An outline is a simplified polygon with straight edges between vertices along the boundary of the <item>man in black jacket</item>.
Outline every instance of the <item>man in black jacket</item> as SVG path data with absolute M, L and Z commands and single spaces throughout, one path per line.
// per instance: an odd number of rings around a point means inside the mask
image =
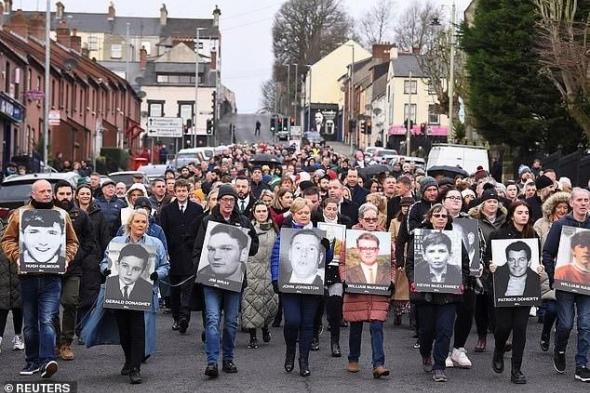
M 183 283 L 179 286 L 171 286 L 170 291 L 170 296 L 172 315 L 174 321 L 171 329 L 186 333 L 190 319 L 190 298 L 194 280 L 189 279 L 193 273 L 192 250 L 197 234 L 198 226 L 203 214 L 203 207 L 189 200 L 189 184 L 183 179 L 178 179 L 174 187 L 176 198 L 173 202 L 163 207 L 160 213 L 160 224 L 166 236 L 170 259 L 170 271 L 169 275 L 171 284 L 175 285 Z
M 349 169 L 346 178 L 346 185 L 351 191 L 352 200 L 356 205 L 361 206 L 365 201 L 368 194 L 368 190 L 358 184 L 358 177 L 359 179 L 358 169 Z
M 525 200 L 529 206 L 531 210 L 531 222 L 533 223 L 543 216 L 542 209 L 542 205 L 547 199 L 550 196 L 555 192 L 556 187 L 554 182 L 548 177 L 544 175 L 540 175 L 535 181 L 536 190 L 536 195 L 532 197 Z
M 263 180 L 263 176 L 262 171 L 260 167 L 253 167 L 252 170 L 250 186 L 251 191 L 250 192 L 254 199 L 258 200 L 262 191 L 269 188 L 267 184 Z
M 214 287 L 204 286 L 203 291 L 206 314 L 206 344 L 207 366 L 204 374 L 211 378 L 216 378 L 218 374 L 218 359 L 220 351 L 220 337 L 219 330 L 221 313 L 222 309 L 224 316 L 223 331 L 223 339 L 224 345 L 222 370 L 227 373 L 237 373 L 237 368 L 233 362 L 237 322 L 241 300 L 241 293 L 229 291 Z M 198 271 L 199 260 L 204 247 L 204 243 L 208 222 L 211 221 L 246 228 L 251 239 L 249 255 L 253 257 L 258 251 L 259 241 L 256 232 L 249 219 L 240 213 L 237 207 L 238 194 L 230 184 L 224 184 L 218 190 L 218 205 L 213 208 L 210 215 L 203 218 L 194 244 L 193 255 L 194 272 Z
M 251 217 L 251 210 L 254 204 L 255 200 L 254 196 L 250 193 L 250 185 L 249 181 L 247 177 L 242 175 L 237 177 L 235 181 L 235 187 L 238 197 L 237 203 L 237 207 L 240 213 L 241 214 L 249 218 Z
M 91 262 L 98 263 L 98 251 L 91 221 L 87 214 L 74 205 L 73 198 L 73 187 L 68 181 L 60 181 L 56 183 L 54 193 L 55 205 L 67 211 L 72 221 L 75 232 L 80 242 L 80 246 L 74 259 L 67 269 L 66 273 L 63 277 L 62 284 L 61 304 L 63 309 L 61 324 L 58 313 L 55 323 L 58 346 L 58 356 L 64 360 L 73 360 L 75 356 L 71 348 L 77 318 L 76 314 L 79 304 L 79 298 L 80 280 L 86 263 Z
M 339 201 L 339 213 L 343 215 L 348 217 L 351 221 L 351 226 L 352 226 L 358 223 L 358 213 L 359 205 L 343 197 L 343 187 L 344 187 L 340 181 L 335 179 L 336 180 L 331 180 L 328 186 L 328 195 L 330 198 L 334 198 Z

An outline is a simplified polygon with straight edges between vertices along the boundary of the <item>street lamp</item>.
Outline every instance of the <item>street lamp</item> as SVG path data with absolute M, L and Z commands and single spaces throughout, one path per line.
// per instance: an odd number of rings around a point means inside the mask
M 353 122 L 352 123 L 353 118 L 354 102 L 354 56 L 354 44 L 347 44 L 347 46 L 350 46 L 352 50 L 351 54 L 352 60 L 350 67 L 350 71 L 349 86 L 350 90 L 349 97 L 349 129 L 350 147 L 350 151 L 351 157 L 354 153 L 353 142 L 353 132 L 356 130 L 351 129 Z
M 206 29 L 198 27 L 196 28 L 195 51 L 196 55 L 195 66 L 195 92 L 194 115 L 193 114 L 194 120 L 192 125 L 193 129 L 193 132 L 191 136 L 192 148 L 197 147 L 197 129 L 198 107 L 199 71 L 200 55 L 199 51 L 200 47 L 200 31 Z
M 309 75 L 309 99 L 308 103 L 307 120 L 307 131 L 311 131 L 311 115 L 312 95 L 312 65 L 305 65 L 308 69 Z

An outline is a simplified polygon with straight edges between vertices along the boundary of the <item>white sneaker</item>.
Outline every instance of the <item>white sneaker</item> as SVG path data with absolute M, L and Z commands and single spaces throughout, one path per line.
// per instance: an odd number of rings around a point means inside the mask
M 449 353 L 445 361 L 445 364 L 446 368 L 453 368 L 454 366 L 454 364 L 451 358 L 451 353 Z
M 450 357 L 455 366 L 459 367 L 460 368 L 471 368 L 472 364 L 470 360 L 467 356 L 465 348 L 458 348 L 460 349 L 453 348 L 453 349 L 452 353 Z
M 23 341 L 20 335 L 15 335 L 12 340 L 13 346 L 13 350 L 24 350 L 25 348 L 24 342 Z

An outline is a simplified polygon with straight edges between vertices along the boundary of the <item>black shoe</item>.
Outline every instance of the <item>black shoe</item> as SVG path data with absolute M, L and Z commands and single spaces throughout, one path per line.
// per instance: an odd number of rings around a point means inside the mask
M 310 376 L 311 373 L 310 373 L 308 361 L 309 360 L 305 359 L 300 358 L 299 360 L 300 374 L 301 376 L 306 377 Z
M 122 368 L 120 373 L 121 373 L 122 376 L 125 376 L 130 374 L 131 368 L 128 363 L 125 363 Z
M 554 352 L 554 369 L 560 374 L 561 374 L 565 373 L 566 369 L 566 361 L 565 352 L 556 352 L 558 351 Z
M 262 331 L 262 338 L 264 343 L 269 343 L 271 340 L 271 334 L 268 328 L 263 328 Z
M 522 372 L 521 373 L 520 369 L 513 369 L 511 373 L 511 382 L 515 384 L 526 384 L 527 382 L 526 378 Z
M 81 346 L 85 345 L 85 343 L 83 339 L 82 338 L 78 337 L 77 341 L 77 345 L 81 345 Z
M 204 344 L 206 341 L 206 334 L 204 330 L 201 334 L 201 339 Z
M 543 352 L 547 352 L 549 350 L 550 342 L 549 344 L 549 339 L 542 336 L 541 338 L 540 345 L 541 349 Z
M 249 342 L 248 347 L 250 349 L 256 349 L 260 346 L 258 346 L 258 342 L 256 337 L 251 337 Z
M 131 368 L 129 374 L 130 383 L 133 384 L 141 384 L 142 382 L 142 380 L 139 368 Z
M 58 368 L 58 364 L 56 361 L 52 360 L 48 362 L 41 368 L 41 377 L 44 378 L 49 378 L 57 372 Z
M 178 324 L 179 325 L 179 329 L 178 329 L 181 334 L 185 334 L 187 330 L 188 326 L 188 320 L 184 319 L 181 319 Z
M 40 367 L 37 365 L 33 363 L 27 363 L 23 369 L 21 370 L 19 374 L 23 376 L 30 376 L 40 371 Z
M 493 371 L 497 373 L 502 373 L 504 370 L 504 352 L 499 352 L 501 351 L 494 350 L 493 354 L 492 365 Z
M 578 380 L 584 382 L 590 382 L 590 371 L 588 368 L 584 367 L 576 367 L 575 374 L 575 380 Z
M 219 373 L 218 372 L 218 368 L 217 364 L 208 364 L 205 371 L 205 375 L 211 378 L 217 378 Z
M 226 373 L 236 373 L 239 371 L 232 360 L 224 360 L 222 364 L 222 370 Z
M 340 327 L 343 328 L 347 328 L 349 326 L 347 321 L 343 320 L 340 323 Z
M 152 355 L 145 355 L 142 360 L 142 364 L 143 363 L 145 364 L 147 361 L 151 356 Z
M 281 321 L 280 319 L 276 319 L 274 320 L 273 321 L 273 322 L 271 326 L 274 327 L 280 327 L 281 325 Z
M 294 368 L 295 353 L 295 349 L 291 350 L 287 349 L 284 366 L 286 372 L 292 372 Z
M 512 344 L 513 343 L 509 342 L 505 344 L 504 352 L 506 353 L 507 352 L 511 352 L 512 350 Z
M 334 357 L 340 357 L 342 356 L 341 351 L 339 344 L 340 343 L 334 342 L 332 342 L 331 345 L 331 356 Z
M 174 331 L 178 331 L 180 327 L 179 326 L 178 321 L 174 321 L 172 326 L 172 330 Z
M 311 350 L 314 351 L 319 351 L 319 338 L 315 337 L 312 339 L 311 346 Z

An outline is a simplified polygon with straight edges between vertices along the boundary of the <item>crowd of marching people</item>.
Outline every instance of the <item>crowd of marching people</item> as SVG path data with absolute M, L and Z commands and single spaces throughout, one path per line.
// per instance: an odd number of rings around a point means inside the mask
M 474 323 L 478 338 L 474 352 L 487 352 L 491 331 L 494 343 L 490 361 L 494 373 L 503 373 L 505 352 L 512 352 L 510 378 L 514 384 L 526 384 L 524 355 L 529 317 L 533 314 L 543 323 L 540 349 L 549 352 L 552 340 L 555 372 L 562 374 L 568 369 L 567 346 L 572 329 L 577 326 L 574 373 L 576 381 L 590 382 L 588 355 L 590 348 L 590 295 L 554 289 L 555 266 L 563 226 L 590 229 L 590 192 L 584 188 L 572 188 L 571 182 L 537 163 L 519 168 L 517 180 L 500 183 L 481 167 L 468 177 L 427 176 L 424 170 L 402 161 L 386 172 L 375 173 L 361 151 L 349 158 L 326 147 L 306 146 L 296 151 L 277 145 L 234 145 L 212 159 L 169 170 L 146 187 L 139 178 L 127 188 L 90 171 L 76 187 L 64 181 L 52 185 L 42 179 L 33 184 L 30 202 L 12 214 L 2 230 L 2 252 L 0 256 L 0 346 L 10 311 L 14 325 L 13 349 L 24 350 L 25 364 L 19 374 L 51 377 L 58 369 L 57 359 L 72 361 L 77 357 L 74 342 L 88 346 L 119 342 L 124 354 L 120 371 L 133 384 L 142 383 L 141 364 L 156 353 L 156 316 L 161 308 L 170 316 L 170 330 L 186 335 L 193 311 L 198 311 L 204 327 L 199 339 L 203 341 L 206 355 L 205 375 L 216 379 L 220 372 L 237 373 L 234 346 L 239 328 L 249 334 L 248 348 L 253 350 L 273 339 L 270 328 L 283 325 L 285 372 L 292 372 L 297 362 L 300 376 L 307 377 L 314 371 L 309 352 L 317 351 L 325 314 L 329 329 L 331 357 L 342 357 L 341 330 L 348 326 L 347 372 L 360 373 L 361 336 L 365 324 L 369 330 L 372 354 L 371 373 L 375 379 L 389 376 L 383 342 L 387 340 L 384 324 L 391 317 L 396 327 L 406 318 L 415 330 L 417 364 L 437 382 L 446 382 L 448 367 L 471 368 L 466 342 Z M 331 223 L 366 232 L 358 249 L 368 257 L 380 244 L 373 232 L 389 232 L 391 239 L 390 275 L 380 278 L 387 283 L 389 295 L 351 293 L 346 282 L 346 254 L 325 238 L 317 239 L 317 249 L 309 245 L 316 241 L 318 223 Z M 536 307 L 517 305 L 498 308 L 494 301 L 493 277 L 502 271 L 492 253 L 492 241 L 499 239 L 538 239 L 540 265 L 535 271 L 542 297 Z M 18 274 L 23 224 L 19 212 L 32 209 L 67 211 L 64 229 L 66 274 Z M 151 307 L 146 311 L 104 309 L 104 284 L 111 274 L 113 245 L 152 246 L 156 251 L 153 270 L 144 273 L 153 281 Z M 453 221 L 463 218 L 477 223 L 476 240 L 465 235 L 458 270 L 460 292 L 450 294 L 418 289 L 415 242 L 427 251 L 432 243 L 442 255 L 453 251 L 436 232 L 458 230 Z M 278 284 L 280 251 L 286 242 L 292 256 L 325 259 L 325 295 L 284 293 Z M 242 288 L 238 292 L 195 283 L 202 253 L 208 253 L 210 264 L 217 258 L 231 258 L 233 240 L 242 248 L 249 244 Z M 121 252 L 116 259 L 120 275 L 128 268 L 130 275 L 143 273 L 147 265 L 132 259 L 143 251 L 137 249 L 129 255 Z M 590 243 L 580 243 L 575 250 L 585 259 L 576 274 L 583 279 L 590 277 Z M 240 228 L 239 233 L 211 232 L 205 245 L 206 228 L 214 222 Z M 282 164 L 252 160 L 259 152 L 277 157 Z M 297 234 L 288 240 L 280 235 L 283 228 L 295 229 Z M 505 293 L 510 293 L 520 277 L 511 276 Z M 475 254 L 481 263 L 475 273 L 469 268 Z M 416 238 L 420 229 L 434 231 L 430 236 Z

